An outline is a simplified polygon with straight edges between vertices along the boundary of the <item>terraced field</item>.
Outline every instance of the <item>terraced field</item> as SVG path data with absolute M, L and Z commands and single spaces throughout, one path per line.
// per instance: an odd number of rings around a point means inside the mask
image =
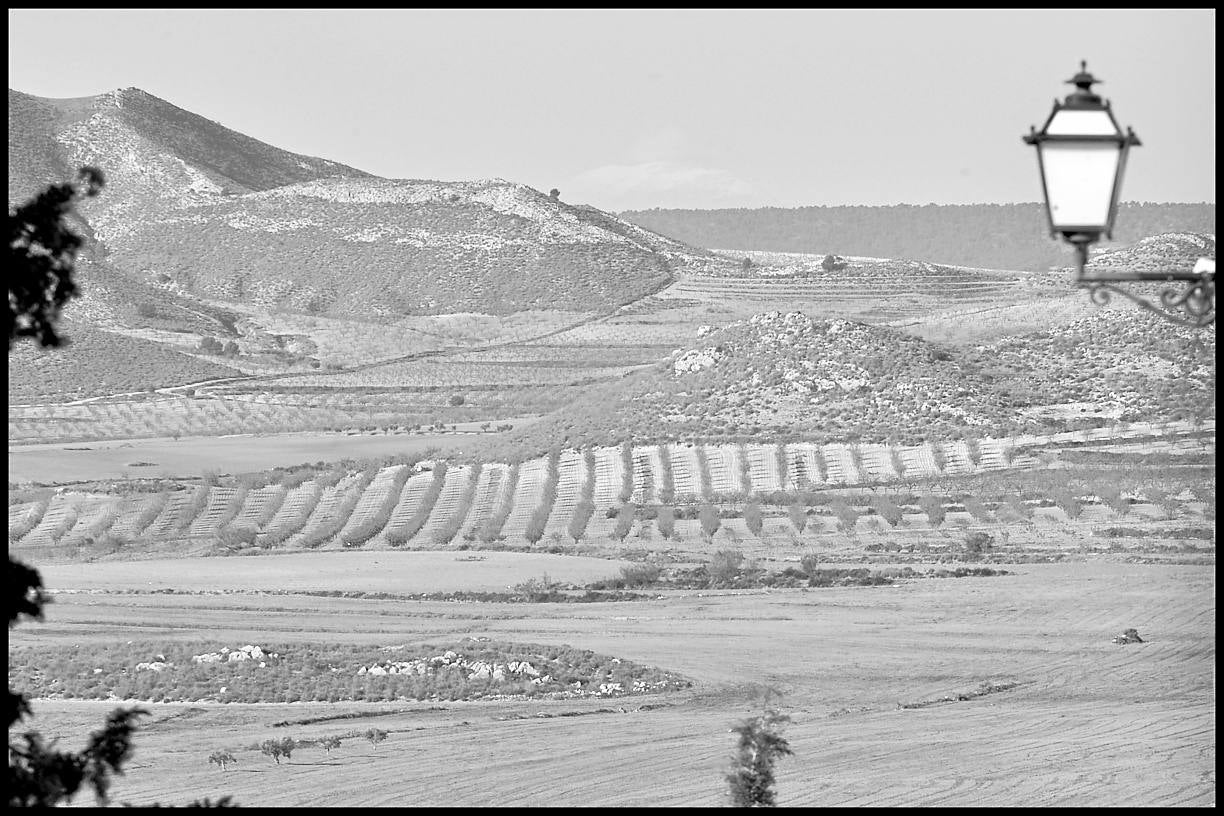
M 555 480 L 550 484 L 548 456 L 511 467 L 504 463 L 461 464 L 413 475 L 401 463 L 352 472 L 334 468 L 293 483 L 251 485 L 252 481 L 174 482 L 155 499 L 63 488 L 51 495 L 37 488 L 10 498 L 9 525 L 10 550 L 39 561 L 102 547 L 94 556 L 175 545 L 199 552 L 315 548 L 469 548 L 477 541 L 515 548 L 558 546 L 573 538 L 590 546 L 611 547 L 622 506 L 635 517 L 624 533 L 634 540 L 659 534 L 648 511 L 665 505 L 681 510 L 712 502 L 726 519 L 719 537 L 762 542 L 850 531 L 889 531 L 891 526 L 873 505 L 877 494 L 941 496 L 940 519 L 913 502 L 894 511 L 906 530 L 938 530 L 998 521 L 987 510 L 957 507 L 955 484 L 975 477 L 1015 475 L 1036 481 L 1036 493 L 1018 497 L 1020 514 L 1060 523 L 1080 520 L 1078 502 L 1104 514 L 1100 521 L 1117 518 L 1121 497 L 1096 497 L 1092 484 L 1080 486 L 1074 499 L 1059 497 L 1059 457 L 1120 449 L 1178 456 L 1214 455 L 1214 423 L 1104 428 L 1046 437 L 984 438 L 901 447 L 873 444 L 657 445 L 558 451 Z M 750 536 L 739 517 L 746 501 L 764 503 L 766 535 Z M 710 542 L 695 517 L 676 519 L 674 541 Z M 594 508 L 584 525 L 573 527 L 583 491 L 588 491 Z M 1161 492 L 1138 491 L 1130 501 L 1160 505 Z M 796 501 L 805 508 L 804 527 L 787 517 Z M 830 497 L 844 496 L 848 510 L 828 506 Z M 1198 489 L 1183 502 L 1205 502 L 1207 494 Z M 245 526 L 250 532 L 236 542 L 230 533 Z M 1051 473 L 1043 488 L 1040 472 Z

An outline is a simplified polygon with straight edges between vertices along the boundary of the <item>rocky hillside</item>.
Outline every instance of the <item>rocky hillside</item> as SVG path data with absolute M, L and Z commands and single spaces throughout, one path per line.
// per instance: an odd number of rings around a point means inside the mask
M 1214 417 L 1214 330 L 1190 330 L 1171 325 L 1147 313 L 1126 306 L 1099 310 L 1086 320 L 985 345 L 962 347 L 928 342 L 898 330 L 841 319 L 814 319 L 802 313 L 766 312 L 721 328 L 703 327 L 692 344 L 675 352 L 666 364 L 599 387 L 560 414 L 507 435 L 499 455 L 548 449 L 549 445 L 615 444 L 624 440 L 760 441 L 775 440 L 887 442 L 918 445 L 923 439 L 1061 432 L 1100 425 L 1113 420 L 1158 421 Z
M 107 175 L 104 194 L 83 204 L 80 211 L 105 253 L 107 267 L 133 281 L 190 297 L 217 298 L 323 313 L 394 315 L 469 311 L 503 313 L 535 308 L 610 309 L 664 286 L 684 263 L 718 266 L 727 262 L 590 208 L 572 206 L 527 187 L 502 181 L 448 183 L 383 179 L 332 161 L 279 150 L 132 87 L 93 97 L 50 100 L 10 90 L 9 203 L 23 200 L 47 183 L 71 178 L 79 165 L 95 165 Z
M 1103 250 L 1090 256 L 1088 272 L 1116 270 L 1156 272 L 1172 270 L 1191 271 L 1199 257 L 1215 258 L 1215 234 L 1175 232 L 1158 234 L 1144 238 L 1132 244 Z
M 240 300 L 302 311 L 384 315 L 433 314 L 465 311 L 495 313 L 554 308 L 583 311 L 614 308 L 670 283 L 674 267 L 705 256 L 642 230 L 609 230 L 610 217 L 560 202 L 526 186 L 503 181 L 445 182 L 334 177 L 178 207 L 146 218 L 134 230 L 99 231 L 111 250 L 111 261 L 146 282 L 200 297 Z
M 612 444 L 625 439 L 735 440 L 758 439 L 800 439 L 819 442 L 852 440 L 917 442 L 929 436 L 952 438 L 970 429 L 1002 435 L 1017 429 L 1004 419 L 1012 415 L 1006 392 L 963 369 L 957 349 L 928 343 L 903 332 L 842 319 L 815 319 L 798 312 L 769 312 L 719 328 L 703 326 L 691 346 L 677 350 L 666 364 L 601 387 L 558 416 L 508 435 L 528 449 L 549 439 L 574 444 Z

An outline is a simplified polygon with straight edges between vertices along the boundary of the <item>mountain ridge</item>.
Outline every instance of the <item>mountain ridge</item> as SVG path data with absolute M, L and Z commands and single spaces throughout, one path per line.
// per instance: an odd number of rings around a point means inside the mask
M 80 205 L 79 214 L 101 243 L 92 265 L 84 264 L 83 284 L 100 274 L 119 275 L 155 294 L 160 287 L 184 296 L 239 301 L 255 296 L 261 305 L 303 311 L 390 316 L 468 311 L 498 314 L 546 307 L 608 311 L 661 288 L 686 264 L 709 267 L 732 263 L 589 208 L 576 207 L 525 185 L 497 179 L 469 182 L 386 179 L 333 161 L 285 151 L 254 139 L 134 87 L 88 97 L 52 100 L 10 89 L 10 204 L 47 184 L 70 178 L 78 166 L 98 166 L 108 179 L 103 194 Z

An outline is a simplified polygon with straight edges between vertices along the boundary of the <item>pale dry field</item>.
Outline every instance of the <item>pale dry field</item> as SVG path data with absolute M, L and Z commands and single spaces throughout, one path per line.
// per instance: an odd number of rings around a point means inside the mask
M 924 806 L 1208 806 L 1215 801 L 1215 566 L 1139 564 L 1104 555 L 1070 563 L 1001 565 L 1016 574 L 1001 577 L 912 580 L 893 587 L 663 593 L 663 599 L 601 604 L 489 604 L 342 599 L 248 593 L 218 595 L 66 594 L 57 597 L 46 622 L 14 628 L 12 642 L 68 637 L 72 643 L 139 638 L 207 637 L 230 645 L 284 641 L 439 642 L 469 636 L 570 645 L 682 672 L 696 684 L 684 692 L 605 699 L 324 705 L 148 705 L 154 714 L 137 737 L 135 758 L 114 788 L 115 801 L 178 803 L 230 793 L 241 805 L 665 806 L 726 804 L 723 774 L 734 747 L 730 724 L 758 710 L 760 683 L 776 688 L 793 722 L 786 734 L 796 755 L 778 762 L 779 805 Z M 115 704 L 40 700 L 35 703 L 36 726 L 75 748 Z M 307 747 L 279 766 L 249 747 L 270 737 L 312 738 L 372 728 L 391 732 L 378 748 L 354 738 L 330 754 Z M 43 568 L 51 587 L 114 581 L 96 565 Z M 984 682 L 1019 686 L 976 698 L 906 709 L 899 706 L 974 691 Z M 272 723 L 355 710 L 382 712 L 379 716 L 273 728 Z M 180 561 L 180 588 L 213 589 L 198 560 Z M 438 582 L 459 590 L 499 553 L 482 562 L 465 562 Z M 317 588 L 344 580 L 333 554 L 318 553 Z M 224 747 L 240 761 L 223 774 L 206 757 Z M 1130 626 L 1148 642 L 1119 647 L 1109 639 Z M 229 559 L 235 587 L 244 568 L 275 558 Z
M 457 423 L 462 433 L 432 434 L 355 434 L 312 432 L 204 437 L 160 438 L 18 445 L 8 448 L 8 478 L 11 483 L 33 482 L 51 484 L 107 479 L 148 478 L 194 478 L 210 470 L 222 475 L 253 472 L 323 461 L 333 462 L 348 459 L 376 459 L 386 456 L 419 454 L 431 448 L 461 447 L 464 440 L 478 440 L 478 423 Z M 537 418 L 515 418 L 507 420 L 516 426 L 532 423 Z

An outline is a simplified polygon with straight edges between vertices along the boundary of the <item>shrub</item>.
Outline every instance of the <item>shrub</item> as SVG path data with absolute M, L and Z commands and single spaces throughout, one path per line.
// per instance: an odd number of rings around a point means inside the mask
M 34 529 L 42 520 L 50 501 L 49 497 L 36 502 L 17 523 L 9 527 L 9 542 L 18 541 Z
M 820 571 L 822 562 L 820 556 L 814 553 L 805 553 L 800 560 L 800 567 L 802 571 L 806 576 L 811 577 L 816 575 Z
M 301 546 L 314 549 L 337 538 L 348 521 L 367 488 L 378 471 L 378 467 L 371 467 L 364 472 L 356 484 L 347 488 L 344 496 L 331 515 L 314 526 L 305 533 L 301 541 Z
M 849 454 L 853 465 L 858 474 L 859 481 L 866 481 L 871 478 L 869 473 L 866 467 L 861 446 L 856 443 L 849 446 Z
M 621 568 L 621 580 L 626 588 L 637 588 L 648 587 L 657 582 L 661 574 L 661 569 L 657 565 L 649 564 L 633 564 Z
M 939 473 L 943 473 L 946 469 L 947 465 L 947 457 L 942 443 L 937 441 L 930 444 L 932 459 L 936 469 Z
M 789 480 L 788 464 L 789 462 L 784 443 L 777 443 L 774 447 L 775 464 L 778 474 L 779 484 L 785 489 Z
M 359 524 L 344 534 L 343 543 L 346 547 L 360 546 L 370 540 L 385 528 L 401 498 L 405 486 L 413 471 L 411 466 L 405 465 L 396 472 L 385 498 L 372 517 Z
M 821 260 L 821 267 L 826 273 L 831 272 L 844 270 L 848 264 L 845 258 L 832 254 L 828 254 Z
M 574 514 L 571 518 L 567 530 L 567 535 L 577 544 L 584 534 L 595 509 L 593 502 L 581 499 L 575 507 Z
M 556 490 L 559 479 L 559 450 L 555 449 L 550 452 L 547 461 L 547 468 L 545 480 L 543 485 L 540 503 L 534 510 L 527 523 L 524 535 L 527 540 L 533 544 L 539 541 L 543 536 L 546 525 L 556 499 Z
M 975 467 L 979 466 L 981 459 L 981 454 L 980 445 L 977 439 L 973 437 L 965 437 L 964 442 L 967 456 L 971 464 Z
M 228 764 L 237 764 L 238 760 L 234 757 L 232 752 L 222 750 L 213 752 L 209 757 L 209 763 L 218 765 L 223 772 Z
M 222 530 L 230 524 L 240 513 L 245 503 L 250 487 L 248 483 L 240 483 L 227 502 L 222 514 L 214 523 L 214 529 Z
M 1145 488 L 1144 492 L 1147 501 L 1160 509 L 1166 518 L 1173 518 L 1181 507 L 1176 499 L 1166 491 L 1156 486 Z
M 858 512 L 846 502 L 845 498 L 839 495 L 830 500 L 830 509 L 837 520 L 839 530 L 846 533 L 855 533 L 857 526 Z
M 904 475 L 907 470 L 907 466 L 904 461 L 900 449 L 893 447 L 889 447 L 890 460 L 893 468 L 899 477 Z
M 417 534 L 427 521 L 442 490 L 446 480 L 447 464 L 439 461 L 433 468 L 431 481 L 425 492 L 417 509 L 402 528 L 387 533 L 387 541 L 393 546 L 399 546 L 405 544 Z
M 132 528 L 132 534 L 138 536 L 146 530 L 162 512 L 169 500 L 169 493 L 158 493 L 145 507 L 136 520 Z
M 972 518 L 981 523 L 990 523 L 994 521 L 990 512 L 981 500 L 975 497 L 969 496 L 965 496 L 962 502 L 966 511 L 970 514 Z
M 258 537 L 258 532 L 255 527 L 247 524 L 234 524 L 223 529 L 218 533 L 217 540 L 220 545 L 227 548 L 239 548 L 253 545 Z
M 483 467 L 482 463 L 477 463 L 471 467 L 468 480 L 451 515 L 445 521 L 434 533 L 433 540 L 436 546 L 445 546 L 457 535 L 465 520 L 474 501 Z
M 488 544 L 498 539 L 501 531 L 512 509 L 513 499 L 519 478 L 520 465 L 516 463 L 510 467 L 506 477 L 506 485 L 503 493 L 504 499 L 497 507 L 482 526 L 477 534 L 478 541 Z
M 189 501 L 180 509 L 176 520 L 175 529 L 180 532 L 188 529 L 196 518 L 205 510 L 208 504 L 211 488 L 206 481 L 195 489 Z
M 725 549 L 714 552 L 707 567 L 711 587 L 714 587 L 731 583 L 739 576 L 745 559 L 743 553 L 737 550 L 729 550 Z
M 920 509 L 926 514 L 931 525 L 936 527 L 941 525 L 945 518 L 945 510 L 941 499 L 933 495 L 927 494 L 919 497 L 918 502 Z
M 259 747 L 262 754 L 269 756 L 279 765 L 281 755 L 289 760 L 293 751 L 300 746 L 291 738 L 287 737 L 280 740 L 275 740 L 269 739 L 262 742 Z
M 1120 487 L 1115 482 L 1107 482 L 1095 486 L 1095 493 L 1100 500 L 1120 515 L 1126 515 L 1130 508 L 1129 502 L 1123 498 Z
M 994 540 L 992 536 L 984 532 L 973 532 L 966 536 L 964 543 L 964 550 L 967 556 L 974 557 L 979 557 L 985 552 L 992 549 Z
M 1079 500 L 1069 488 L 1060 488 L 1054 492 L 1053 498 L 1058 507 L 1063 510 L 1069 519 L 1073 520 L 1078 518 L 1082 511 L 1082 506 Z
M 451 396 L 448 401 L 450 406 L 455 407 L 462 406 L 465 402 L 465 396 L 458 394 Z
M 658 507 L 656 522 L 657 529 L 664 539 L 670 539 L 674 534 L 674 525 L 675 517 L 673 508 L 667 505 Z
M 721 526 L 720 516 L 717 509 L 712 504 L 701 504 L 698 510 L 698 517 L 703 533 L 709 541 Z
M 821 446 L 814 447 L 814 458 L 817 469 L 818 480 L 823 483 L 828 482 L 828 465 L 824 450 Z
M 787 506 L 787 513 L 790 521 L 797 533 L 802 533 L 807 525 L 807 514 L 805 506 L 797 500 Z
M 707 454 L 702 446 L 697 446 L 694 450 L 698 468 L 699 491 L 702 498 L 708 501 L 713 497 L 712 483 Z
M 660 483 L 658 487 L 657 498 L 661 504 L 671 504 L 674 500 L 674 476 L 668 444 L 659 444 L 657 448 L 660 465 Z
M 635 517 L 636 511 L 634 505 L 626 503 L 620 507 L 617 513 L 616 523 L 611 536 L 618 541 L 623 542 L 624 538 L 628 535 Z
M 891 527 L 896 528 L 901 524 L 902 518 L 902 513 L 899 507 L 886 496 L 880 495 L 873 498 L 872 502 L 872 506 L 880 517 L 884 519 Z
M 618 500 L 622 504 L 628 503 L 631 499 L 634 491 L 634 464 L 633 449 L 630 441 L 624 441 L 620 449 L 623 469 L 621 490 L 618 496 Z
M 743 515 L 746 527 L 755 536 L 760 538 L 763 530 L 763 522 L 761 506 L 754 501 L 744 505 Z
M 751 494 L 753 489 L 750 466 L 750 461 L 745 444 L 739 444 L 736 449 L 737 453 L 738 466 L 742 492 L 746 495 Z
M 772 806 L 776 805 L 774 787 L 775 779 L 774 764 L 778 757 L 793 754 L 786 739 L 781 736 L 781 730 L 790 718 L 768 708 L 761 716 L 747 719 L 734 726 L 731 731 L 738 735 L 737 751 L 730 770 L 725 776 L 729 786 L 732 806 L 739 807 Z

